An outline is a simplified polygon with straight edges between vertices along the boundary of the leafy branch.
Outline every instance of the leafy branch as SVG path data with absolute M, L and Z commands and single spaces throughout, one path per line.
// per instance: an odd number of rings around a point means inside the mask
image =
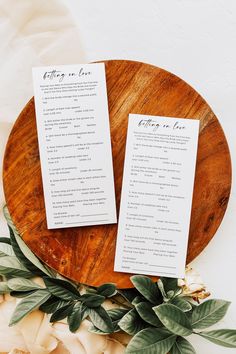
M 5 207 L 4 213 L 8 223 L 11 238 L 0 237 L 0 275 L 2 279 L 0 283 L 0 294 L 8 293 L 12 296 L 21 298 L 13 313 L 9 326 L 14 325 L 31 312 L 38 309 L 50 315 L 50 321 L 54 322 L 66 318 L 71 331 L 76 333 L 81 323 L 86 317 L 91 323 L 91 332 L 103 335 L 122 331 L 132 336 L 126 350 L 126 354 L 167 354 L 187 354 L 196 353 L 190 342 L 185 338 L 192 334 L 200 336 L 214 343 L 225 347 L 236 348 L 236 330 L 232 329 L 205 330 L 221 320 L 225 315 L 230 305 L 228 301 L 213 299 L 207 300 L 199 304 L 193 301 L 192 296 L 184 296 L 182 287 L 178 285 L 178 280 L 171 278 L 160 278 L 157 282 L 153 282 L 149 277 L 138 275 L 131 276 L 134 289 L 117 290 L 114 283 L 104 284 L 97 288 L 85 286 L 81 289 L 80 285 L 60 276 L 41 262 L 24 243 L 13 224 Z M 103 303 L 108 299 L 120 306 L 110 310 L 105 310 Z M 42 281 L 39 285 L 34 276 L 40 276 Z

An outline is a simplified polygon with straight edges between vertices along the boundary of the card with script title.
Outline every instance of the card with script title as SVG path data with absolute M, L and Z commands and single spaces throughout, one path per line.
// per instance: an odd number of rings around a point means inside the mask
M 46 211 L 48 229 L 104 224 L 116 223 L 116 211 L 111 146 L 105 72 L 104 63 L 72 65 L 41 67 L 33 68 L 33 79 L 35 98 L 36 117 L 42 176 Z
M 193 190 L 199 130 L 199 120 L 131 114 L 129 119 L 121 200 L 115 262 L 115 271 L 151 275 L 183 278 L 185 273 L 185 268 Z

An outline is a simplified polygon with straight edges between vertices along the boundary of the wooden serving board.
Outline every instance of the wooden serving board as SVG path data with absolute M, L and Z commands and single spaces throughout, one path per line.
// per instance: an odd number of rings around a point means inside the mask
M 129 113 L 169 116 L 200 119 L 200 131 L 189 240 L 187 262 L 191 261 L 203 250 L 214 235 L 221 222 L 227 206 L 231 185 L 231 168 L 230 155 L 226 139 L 219 122 L 209 106 L 199 94 L 184 81 L 172 74 L 157 67 L 139 62 L 120 60 L 105 61 L 110 121 L 117 209 L 119 210 L 127 126 Z M 131 286 L 129 274 L 113 272 L 117 225 L 105 225 L 52 230 L 47 230 L 41 175 L 35 117 L 34 99 L 32 98 L 25 107 L 18 118 L 11 132 L 5 152 L 3 178 L 6 201 L 13 221 L 27 244 L 40 259 L 63 275 L 73 280 L 93 286 L 97 286 L 105 282 L 115 282 L 119 288 L 126 288 Z

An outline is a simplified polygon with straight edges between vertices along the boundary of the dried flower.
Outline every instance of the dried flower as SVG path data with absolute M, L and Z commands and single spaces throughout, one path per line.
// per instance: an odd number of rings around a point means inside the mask
M 193 269 L 191 267 L 187 267 L 186 270 L 184 279 L 178 279 L 178 285 L 183 288 L 182 289 L 182 296 L 189 296 L 193 298 L 194 300 L 199 302 L 199 299 L 204 299 L 210 296 L 210 292 L 206 291 L 206 287 L 203 282 L 198 272 L 197 272 Z

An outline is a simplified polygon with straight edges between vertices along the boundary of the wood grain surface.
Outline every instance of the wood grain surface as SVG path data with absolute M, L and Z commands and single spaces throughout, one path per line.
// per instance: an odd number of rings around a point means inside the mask
M 218 120 L 208 105 L 200 95 L 184 81 L 172 74 L 157 67 L 138 62 L 119 60 L 105 61 L 113 157 L 117 210 L 119 211 L 127 126 L 129 113 L 169 116 L 200 119 L 200 132 L 189 238 L 187 262 L 191 261 L 203 250 L 214 235 L 222 220 L 227 206 L 231 185 L 231 166 L 229 150 L 223 131 Z M 3 178 L 6 201 L 13 221 L 27 244 L 40 259 L 63 275 L 76 281 L 90 285 L 97 286 L 105 282 L 115 282 L 119 288 L 131 287 L 129 274 L 113 272 L 117 225 L 105 225 L 52 230 L 47 230 L 42 184 L 36 127 L 34 101 L 33 97 L 25 107 L 18 118 L 11 133 L 5 150 Z

